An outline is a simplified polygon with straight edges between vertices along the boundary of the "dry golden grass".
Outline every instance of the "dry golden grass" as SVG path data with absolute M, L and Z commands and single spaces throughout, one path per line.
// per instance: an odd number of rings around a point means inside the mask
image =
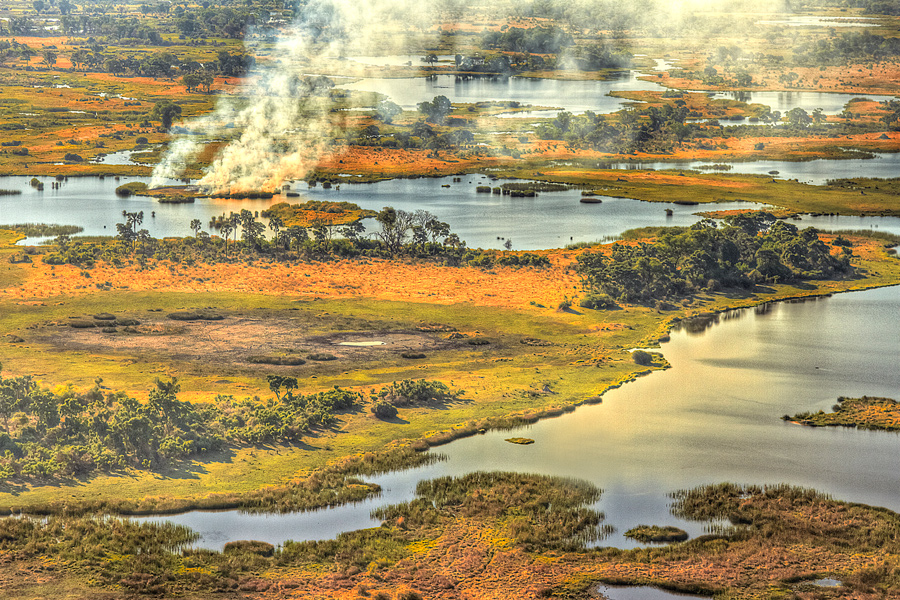
M 521 308 L 533 301 L 553 304 L 570 292 L 579 280 L 564 267 L 574 261 L 575 252 L 553 251 L 546 252 L 555 266 L 549 269 L 521 268 L 499 268 L 488 270 L 471 267 L 442 267 L 424 263 L 409 263 L 379 259 L 349 260 L 288 264 L 216 264 L 193 268 L 163 263 L 144 268 L 136 266 L 118 268 L 102 264 L 92 268 L 90 279 L 84 277 L 80 268 L 69 265 L 47 266 L 39 259 L 27 267 L 28 279 L 23 285 L 0 290 L 0 297 L 23 301 L 60 296 L 91 294 L 95 292 L 95 283 L 108 282 L 117 290 L 172 292 L 243 292 L 278 295 L 287 294 L 301 297 L 344 298 L 362 297 L 383 300 L 399 300 L 440 304 L 469 303 L 478 306 Z

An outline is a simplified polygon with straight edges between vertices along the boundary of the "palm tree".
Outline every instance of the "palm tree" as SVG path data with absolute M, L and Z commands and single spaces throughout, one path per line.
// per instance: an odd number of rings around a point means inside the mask
M 279 231 L 284 225 L 282 220 L 277 216 L 272 216 L 269 220 L 269 228 L 273 231 L 274 235 L 273 243 L 275 251 L 275 256 L 276 262 L 278 258 L 277 255 L 279 236 Z
M 228 243 L 228 238 L 230 234 L 234 229 L 232 224 L 229 220 L 224 222 L 221 228 L 221 232 L 223 233 L 225 246 L 224 248 L 225 256 L 227 259 Z

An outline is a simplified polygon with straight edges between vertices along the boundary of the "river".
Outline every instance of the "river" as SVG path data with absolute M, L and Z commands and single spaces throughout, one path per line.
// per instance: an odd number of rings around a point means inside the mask
M 0 224 L 43 222 L 83 226 L 85 235 L 116 235 L 116 223 L 123 221 L 122 212 L 144 211 L 143 227 L 156 238 L 192 235 L 189 226 L 192 219 L 199 219 L 205 228 L 212 217 L 246 209 L 259 212 L 274 203 L 313 200 L 350 201 L 368 209 L 379 210 L 387 206 L 408 211 L 426 209 L 447 223 L 470 247 L 501 249 L 508 238 L 514 250 L 532 250 L 562 247 L 570 243 L 599 241 L 617 236 L 626 229 L 650 225 L 689 225 L 699 220 L 698 211 L 763 207 L 755 203 L 733 202 L 696 206 L 644 202 L 630 199 L 601 197 L 601 204 L 582 204 L 580 190 L 542 193 L 533 198 L 519 198 L 475 192 L 478 185 L 498 186 L 511 180 L 491 180 L 483 175 L 462 176 L 458 183 L 451 177 L 389 180 L 372 184 L 343 184 L 340 189 L 308 188 L 304 181 L 291 186 L 300 192 L 300 197 L 277 196 L 270 200 L 241 200 L 202 198 L 187 204 L 159 204 L 154 198 L 135 196 L 119 198 L 114 189 L 127 179 L 70 178 L 57 189 L 51 189 L 51 178 L 45 178 L 45 189 L 39 192 L 30 186 L 28 177 L 0 177 L 0 189 L 20 189 L 23 195 L 0 196 Z M 869 218 L 835 217 L 804 217 L 799 226 L 815 226 L 827 230 L 872 228 L 900 234 L 900 217 Z M 770 163 L 764 165 L 803 170 L 805 163 Z M 368 219 L 365 223 L 370 233 L 376 224 Z M 742 169 L 745 163 L 735 163 L 735 169 Z M 33 244 L 40 240 L 25 240 Z
M 386 490 L 382 498 L 329 510 L 285 515 L 243 515 L 237 512 L 194 512 L 165 519 L 192 527 L 201 534 L 200 546 L 220 549 L 230 539 L 257 539 L 279 544 L 285 540 L 328 539 L 341 531 L 376 526 L 367 514 L 375 506 L 411 498 L 417 480 L 481 470 L 513 470 L 589 479 L 604 491 L 597 505 L 617 532 L 600 544 L 628 548 L 636 545 L 621 534 L 637 524 L 676 525 L 696 536 L 704 531 L 701 524 L 682 521 L 668 514 L 669 491 L 723 481 L 764 484 L 787 483 L 819 489 L 839 499 L 881 506 L 900 511 L 900 447 L 896 434 L 845 429 L 806 428 L 781 421 L 781 415 L 804 411 L 829 410 L 839 396 L 896 396 L 900 388 L 900 286 L 799 302 L 783 302 L 728 313 L 703 331 L 676 330 L 661 350 L 672 366 L 604 394 L 602 404 L 580 407 L 574 412 L 511 432 L 495 432 L 456 441 L 436 449 L 448 459 L 431 466 L 372 478 Z M 534 439 L 535 444 L 519 447 L 503 440 L 516 434 Z

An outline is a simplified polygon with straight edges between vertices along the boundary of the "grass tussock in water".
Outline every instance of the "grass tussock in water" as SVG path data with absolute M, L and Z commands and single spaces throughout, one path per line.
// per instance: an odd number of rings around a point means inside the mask
M 683 530 L 673 526 L 656 526 L 640 525 L 625 532 L 624 536 L 643 543 L 659 543 L 679 541 L 683 541 L 688 539 L 688 534 Z
M 603 514 L 584 506 L 598 501 L 601 491 L 588 482 L 557 477 L 503 472 L 477 472 L 460 477 L 446 477 L 420 482 L 416 487 L 417 500 L 377 509 L 372 514 L 389 525 L 401 525 L 406 528 L 427 528 L 457 517 L 499 520 L 503 525 L 505 532 L 519 544 L 530 550 L 547 549 L 574 550 L 603 537 L 608 531 L 602 526 Z

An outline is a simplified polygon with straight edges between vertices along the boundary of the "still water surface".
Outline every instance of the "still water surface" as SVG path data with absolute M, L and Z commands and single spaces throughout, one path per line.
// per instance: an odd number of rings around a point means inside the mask
M 21 189 L 23 193 L 17 196 L 0 196 L 0 224 L 47 222 L 83 226 L 85 235 L 116 235 L 116 223 L 123 221 L 122 211 L 144 211 L 143 227 L 155 238 L 192 235 L 189 225 L 192 219 L 199 219 L 205 228 L 212 217 L 246 209 L 259 212 L 277 202 L 299 202 L 312 199 L 355 202 L 364 208 L 378 211 L 387 206 L 408 211 L 428 210 L 444 221 L 471 247 L 502 249 L 505 239 L 512 239 L 514 250 L 531 250 L 562 247 L 572 242 L 594 242 L 618 235 L 626 229 L 650 225 L 689 225 L 699 220 L 698 211 L 764 207 L 754 203 L 734 202 L 689 206 L 604 197 L 601 204 L 582 204 L 579 189 L 542 194 L 534 198 L 517 198 L 475 192 L 477 185 L 497 187 L 508 180 L 492 180 L 478 174 L 462 177 L 458 184 L 451 177 L 390 180 L 371 184 L 343 184 L 340 189 L 308 188 L 305 182 L 294 183 L 291 188 L 301 193 L 300 197 L 277 196 L 270 200 L 237 200 L 201 198 L 190 204 L 161 204 L 148 197 L 118 198 L 114 190 L 124 179 L 71 178 L 57 190 L 50 189 L 51 178 L 45 178 L 45 191 L 39 192 L 29 186 L 27 177 L 0 177 L 0 189 Z M 815 226 L 826 230 L 872 228 L 900 234 L 900 217 L 804 217 L 797 226 Z M 807 163 L 768 162 L 757 169 L 772 167 L 783 169 L 781 177 L 801 172 Z M 741 172 L 754 163 L 736 163 L 733 172 Z M 663 163 L 644 163 L 644 167 L 674 168 Z M 370 232 L 377 226 L 371 219 L 364 223 Z M 842 161 L 831 161 L 839 169 Z
M 338 84 L 340 88 L 384 94 L 405 109 L 414 110 L 419 102 L 429 100 L 438 95 L 445 95 L 452 103 L 473 103 L 489 101 L 514 101 L 523 106 L 557 108 L 579 114 L 589 111 L 603 114 L 617 111 L 635 102 L 608 95 L 613 92 L 634 91 L 666 91 L 665 87 L 654 81 L 638 79 L 644 75 L 636 70 L 619 71 L 613 78 L 604 81 L 592 80 L 561 80 L 518 77 L 480 77 L 465 79 L 450 75 L 410 78 L 366 78 L 352 83 Z M 895 96 L 889 96 L 803 91 L 740 91 L 736 92 L 713 92 L 709 95 L 715 99 L 736 99 L 749 103 L 764 104 L 783 115 L 793 108 L 800 107 L 810 113 L 820 107 L 826 115 L 840 114 L 849 100 L 858 97 L 865 97 L 876 100 L 887 100 Z M 555 117 L 550 111 L 524 113 L 523 117 Z
M 199 545 L 220 549 L 228 540 L 255 539 L 278 543 L 288 540 L 329 539 L 339 532 L 378 525 L 367 516 L 374 506 L 410 499 L 419 480 L 480 470 L 509 470 L 568 476 L 592 481 L 605 491 L 597 506 L 617 531 L 601 544 L 627 548 L 636 545 L 621 534 L 637 524 L 677 525 L 695 536 L 704 532 L 700 524 L 681 521 L 669 514 L 667 493 L 679 489 L 724 481 L 765 484 L 787 482 L 828 492 L 840 499 L 884 506 L 900 512 L 900 448 L 896 434 L 842 429 L 805 428 L 780 421 L 781 415 L 830 408 L 839 396 L 875 395 L 897 397 L 900 386 L 900 286 L 795 303 L 780 303 L 729 313 L 703 332 L 675 331 L 661 349 L 673 368 L 647 376 L 605 394 L 602 404 L 581 407 L 577 411 L 512 432 L 494 432 L 457 441 L 437 449 L 449 459 L 428 467 L 371 478 L 386 490 L 382 498 L 336 509 L 288 515 L 249 516 L 238 513 L 193 512 L 165 519 L 190 526 L 202 534 Z M 514 434 L 534 438 L 535 444 L 520 447 L 503 441 Z

